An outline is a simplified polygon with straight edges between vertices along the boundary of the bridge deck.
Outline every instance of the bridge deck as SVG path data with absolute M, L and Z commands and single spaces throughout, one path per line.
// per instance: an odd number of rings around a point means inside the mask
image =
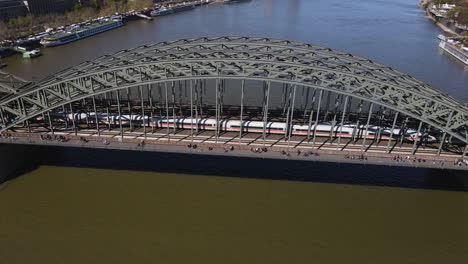
M 318 138 L 314 144 L 305 137 L 293 137 L 289 140 L 280 135 L 268 135 L 264 141 L 262 135 L 256 134 L 246 134 L 240 139 L 238 133 L 225 133 L 216 138 L 213 132 L 205 131 L 192 136 L 190 130 L 184 130 L 178 131 L 174 134 L 166 134 L 167 130 L 147 133 L 145 138 L 143 131 L 137 130 L 132 131 L 126 130 L 122 138 L 119 130 L 102 130 L 98 132 L 94 129 L 83 129 L 76 133 L 72 131 L 55 131 L 54 133 L 42 131 L 34 131 L 30 133 L 19 131 L 9 133 L 0 138 L 0 143 L 27 144 L 32 144 L 53 146 L 119 149 L 142 151 L 170 152 L 209 155 L 220 155 L 242 157 L 281 159 L 306 160 L 315 161 L 398 166 L 468 170 L 468 159 L 461 159 L 461 155 L 445 151 L 438 156 L 436 147 L 420 147 L 417 155 L 411 155 L 411 144 L 407 143 L 399 144 L 392 144 L 391 153 L 387 152 L 388 141 L 372 142 L 364 147 L 365 152 L 361 152 L 361 141 L 353 142 L 347 139 L 342 139 L 339 145 L 337 139 Z M 266 147 L 266 152 L 261 150 Z

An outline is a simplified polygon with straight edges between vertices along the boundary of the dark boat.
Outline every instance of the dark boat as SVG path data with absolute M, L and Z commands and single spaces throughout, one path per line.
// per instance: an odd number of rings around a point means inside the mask
M 251 1 L 249 0 L 224 0 L 224 3 L 227 4 L 237 3 Z

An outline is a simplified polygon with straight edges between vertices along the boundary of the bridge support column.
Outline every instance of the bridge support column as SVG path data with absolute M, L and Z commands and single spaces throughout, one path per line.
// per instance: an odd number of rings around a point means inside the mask
M 366 127 L 365 131 L 363 135 L 363 141 L 361 146 L 361 150 L 359 151 L 363 152 L 367 137 L 368 130 L 370 121 L 372 114 L 374 104 L 372 103 L 371 102 L 369 109 L 368 117 L 367 120 Z
M 266 142 L 266 129 L 268 117 L 269 102 L 270 88 L 270 83 L 269 81 L 265 83 L 264 82 L 264 87 L 266 90 L 264 93 L 264 100 L 263 105 L 264 103 L 263 109 L 264 113 L 263 118 L 263 145 L 265 148 Z
M 174 81 L 171 81 L 171 91 L 172 105 L 172 109 L 173 127 L 173 132 L 175 136 L 176 134 L 177 124 L 175 110 L 176 105 L 175 90 L 175 85 Z
M 190 99 L 190 112 L 191 124 L 190 128 L 191 132 L 191 144 L 193 144 L 194 137 L 193 130 L 193 98 L 193 80 L 190 80 L 190 93 L 189 91 Z
M 95 97 L 95 96 L 92 97 L 93 107 L 95 118 L 96 130 L 99 137 L 100 135 L 100 131 L 99 126 L 98 115 L 96 106 Z
M 396 112 L 394 118 L 391 129 L 390 134 L 387 145 L 386 152 L 389 153 L 390 153 L 390 146 L 393 139 L 394 131 L 397 120 L 399 114 L 400 113 Z
M 77 130 L 75 120 L 74 111 L 73 113 L 72 103 L 69 104 L 71 116 L 72 118 L 71 117 L 72 121 L 72 124 L 75 136 L 77 136 Z
M 316 89 L 314 89 L 313 96 L 313 97 L 310 110 L 308 123 L 307 138 L 308 142 L 310 140 L 310 136 L 311 130 L 312 122 L 314 111 L 314 107 L 316 96 Z
M 343 111 L 341 119 L 341 125 L 338 138 L 337 146 L 338 148 L 341 142 L 341 135 L 343 130 L 343 126 L 345 121 L 345 117 L 348 101 L 349 96 L 347 96 L 346 95 L 344 104 L 343 109 Z
M 219 142 L 218 141 L 218 135 L 219 119 L 218 114 L 219 116 L 219 98 L 220 80 L 218 79 L 216 79 L 215 90 L 215 120 L 216 124 L 215 129 L 215 143 Z
M 107 93 L 104 93 L 104 97 L 106 108 L 107 119 L 108 125 L 108 130 L 111 131 L 111 123 L 110 118 L 109 107 L 109 103 L 110 105 L 107 95 Z
M 199 120 L 198 122 L 199 117 L 198 117 L 199 99 L 199 92 L 198 92 L 200 84 L 200 80 L 195 80 L 195 119 L 197 123 L 196 125 L 195 132 L 198 136 L 198 126 Z
M 416 135 L 414 139 L 414 141 L 412 149 L 412 155 L 415 155 L 416 151 L 416 147 L 418 143 L 420 137 L 419 136 L 422 126 L 423 122 L 421 121 L 420 121 Z
M 289 128 L 288 143 L 288 150 L 290 146 L 290 142 L 293 128 L 293 124 L 294 112 L 295 103 L 296 91 L 297 87 L 294 83 L 293 88 L 293 93 L 291 109 L 290 116 L 290 124 Z M 286 128 L 288 128 L 287 125 Z
M 170 141 L 169 120 L 169 110 L 168 95 L 168 91 L 167 82 L 165 82 L 165 98 L 166 116 L 166 125 L 168 141 Z
M 118 110 L 119 120 L 119 124 L 120 130 L 121 138 L 122 142 L 124 138 L 124 133 L 122 123 L 121 107 L 120 102 L 120 95 L 119 90 L 116 90 L 116 97 Z
M 150 108 L 150 115 L 151 133 L 154 133 L 155 131 L 154 118 L 153 120 L 154 114 L 153 99 L 153 95 L 152 90 L 153 86 L 151 85 L 147 85 L 147 89 L 149 102 Z M 158 84 L 159 92 L 161 97 L 161 91 L 159 83 Z M 160 104 L 162 101 L 162 99 L 160 99 Z M 161 115 L 160 116 L 161 118 Z
M 145 116 L 144 103 L 142 87 L 140 86 L 138 86 L 140 98 L 141 107 L 142 115 L 142 121 L 144 136 L 145 141 L 147 136 L 146 133 L 146 128 L 147 124 L 145 120 Z
M 320 90 L 318 103 L 316 117 L 315 123 L 314 130 L 313 140 L 312 147 L 315 148 L 316 137 L 317 129 L 319 122 L 319 117 L 321 106 L 321 102 L 323 95 L 323 90 Z
M 239 144 L 240 146 L 242 142 L 243 128 L 243 116 L 244 98 L 245 80 L 246 79 L 242 79 L 241 88 L 241 98 L 240 115 L 240 125 L 239 140 Z

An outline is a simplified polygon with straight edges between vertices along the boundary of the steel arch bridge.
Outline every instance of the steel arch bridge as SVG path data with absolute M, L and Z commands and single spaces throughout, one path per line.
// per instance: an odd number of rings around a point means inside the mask
M 443 133 L 442 142 L 448 136 L 456 138 L 468 147 L 468 107 L 445 94 L 410 76 L 386 66 L 352 54 L 332 49 L 294 41 L 253 37 L 205 37 L 159 42 L 121 51 L 111 55 L 102 56 L 57 73 L 37 83 L 28 85 L 23 89 L 12 93 L 0 100 L 1 131 L 11 129 L 32 118 L 67 104 L 106 93 L 139 86 L 174 81 L 222 79 L 253 80 L 282 83 L 293 87 L 300 86 L 320 91 L 327 91 L 387 108 L 420 121 Z

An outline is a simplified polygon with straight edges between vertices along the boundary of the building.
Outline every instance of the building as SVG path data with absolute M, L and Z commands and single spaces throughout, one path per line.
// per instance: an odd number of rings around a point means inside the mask
M 28 7 L 31 14 L 40 14 L 57 13 L 61 13 L 63 12 L 72 10 L 75 2 L 77 2 L 74 0 L 27 0 Z
M 7 21 L 12 18 L 15 18 L 19 16 L 23 16 L 27 14 L 28 12 L 27 8 L 26 7 L 23 2 L 24 1 L 16 0 L 0 0 L 0 21 Z

